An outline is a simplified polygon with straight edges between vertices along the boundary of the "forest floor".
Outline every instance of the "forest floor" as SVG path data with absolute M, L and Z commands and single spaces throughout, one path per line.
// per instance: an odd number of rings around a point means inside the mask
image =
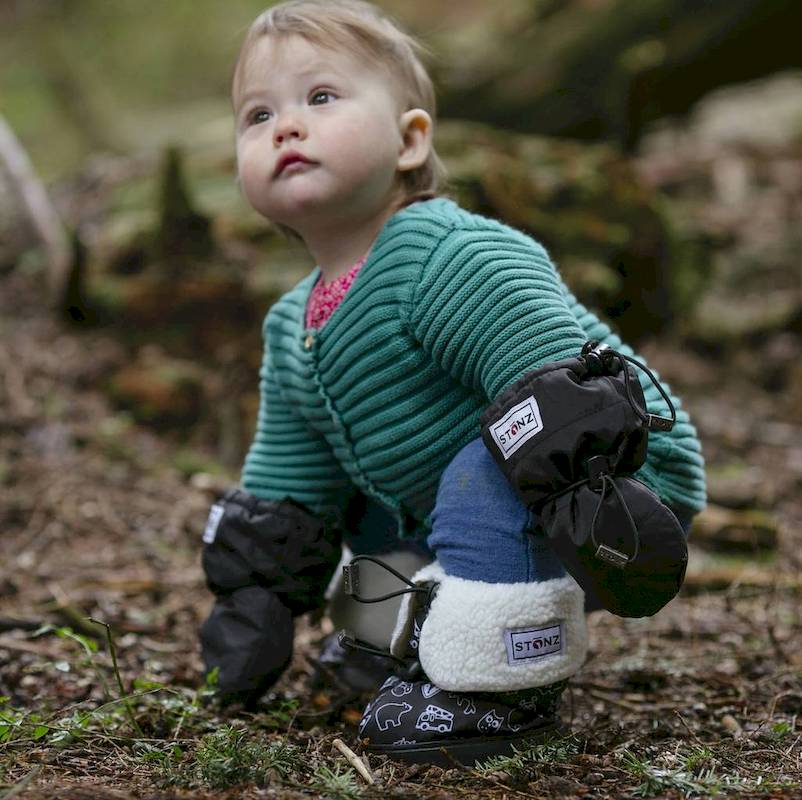
M 42 301 L 41 277 L 19 271 L 0 276 L 0 781 L 0 798 L 302 798 L 453 798 L 802 797 L 802 638 L 800 630 L 802 527 L 802 438 L 800 428 L 779 417 L 773 396 L 728 368 L 673 344 L 647 347 L 647 357 L 682 395 L 701 431 L 718 517 L 709 517 L 692 552 L 690 577 L 681 595 L 653 619 L 623 620 L 602 613 L 590 616 L 591 654 L 567 693 L 562 714 L 570 734 L 502 761 L 471 769 L 409 768 L 371 757 L 374 786 L 359 776 L 332 742 L 338 738 L 359 753 L 356 731 L 362 699 L 342 703 L 330 693 L 307 690 L 314 654 L 327 624 L 301 623 L 295 659 L 264 713 L 223 715 L 205 703 L 196 631 L 210 604 L 199 565 L 200 535 L 210 501 L 229 479 L 196 473 L 180 464 L 179 445 L 131 422 L 111 406 L 99 387 L 108 370 L 125 359 L 125 351 L 108 330 L 77 331 L 55 322 Z M 717 535 L 734 535 L 728 555 L 715 552 Z

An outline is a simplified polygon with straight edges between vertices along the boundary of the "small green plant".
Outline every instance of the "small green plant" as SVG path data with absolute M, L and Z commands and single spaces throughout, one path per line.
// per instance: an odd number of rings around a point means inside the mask
M 246 741 L 247 731 L 229 726 L 225 726 L 219 730 L 203 737 L 196 751 L 195 757 L 196 769 L 200 782 L 213 788 L 222 788 L 257 779 L 256 770 L 259 760 L 254 758 L 252 748 L 248 747 Z
M 669 791 L 680 792 L 686 797 L 710 797 L 726 791 L 743 791 L 747 788 L 741 779 L 736 776 L 717 774 L 715 768 L 699 769 L 702 757 L 709 758 L 713 755 L 706 747 L 696 752 L 697 760 L 692 753 L 690 757 L 693 769 L 688 769 L 688 758 L 685 759 L 685 769 L 673 769 L 657 768 L 645 760 L 628 750 L 623 751 L 622 760 L 625 769 L 642 781 L 633 791 L 634 796 L 649 798 L 662 796 Z
M 339 765 L 333 770 L 324 764 L 315 769 L 313 779 L 309 787 L 334 800 L 356 800 L 362 795 L 352 768 L 341 769 Z
M 50 624 L 45 624 L 37 629 L 32 636 L 36 637 L 51 633 L 61 639 L 75 643 L 79 646 L 82 657 L 77 663 L 77 667 L 92 669 L 97 677 L 99 683 L 103 690 L 104 696 L 107 700 L 111 696 L 106 678 L 95 659 L 98 649 L 98 644 L 96 640 L 87 635 L 77 632 L 69 626 L 57 626 Z M 57 669 L 61 668 L 61 664 L 55 664 Z M 69 670 L 69 665 L 64 668 Z
M 57 746 L 66 746 L 83 738 L 92 720 L 92 712 L 77 711 L 56 719 L 50 723 L 48 733 L 48 743 Z
M 129 719 L 132 728 L 139 738 L 145 738 L 144 733 L 136 718 L 125 689 L 118 665 L 116 646 L 112 634 L 111 627 L 103 621 L 94 619 L 90 617 L 89 621 L 104 628 L 110 655 L 112 660 L 113 670 L 118 685 L 119 693 L 119 699 Z
M 180 765 L 184 755 L 183 749 L 175 742 L 167 742 L 163 744 L 157 744 L 141 741 L 134 744 L 133 749 L 136 761 L 142 764 L 155 766 L 157 770 L 164 778 L 180 771 Z
M 269 708 L 264 712 L 260 716 L 259 722 L 262 727 L 268 730 L 285 730 L 291 725 L 297 714 L 300 704 L 299 700 L 291 698 L 276 700 L 271 703 Z
M 539 767 L 543 765 L 568 761 L 579 752 L 579 741 L 575 736 L 571 735 L 566 737 L 553 738 L 544 742 L 534 743 L 528 747 L 525 743 L 521 749 L 513 747 L 513 756 L 495 756 L 477 765 L 477 771 L 484 776 L 496 772 L 504 772 L 510 775 L 516 782 L 536 777 Z
M 770 732 L 773 738 L 782 739 L 788 736 L 794 732 L 794 726 L 790 723 L 786 721 L 780 721 L 771 726 Z
M 98 647 L 97 642 L 93 639 L 85 635 L 78 633 L 69 627 L 63 626 L 56 626 L 47 624 L 40 627 L 34 634 L 35 637 L 47 633 L 53 633 L 59 638 L 72 641 L 78 644 L 84 652 L 90 659 L 97 653 Z
M 710 766 L 714 760 L 714 754 L 707 746 L 701 746 L 693 750 L 683 758 L 683 766 L 686 771 L 690 773 L 695 774 L 705 767 Z
M 306 765 L 301 752 L 298 747 L 290 743 L 279 740 L 271 742 L 268 746 L 265 756 L 265 765 L 267 769 L 274 770 L 282 777 L 287 777 L 293 772 L 302 770 Z
M 307 766 L 299 748 L 292 744 L 279 740 L 266 742 L 260 737 L 252 737 L 245 729 L 227 725 L 202 737 L 195 750 L 194 759 L 188 761 L 184 751 L 166 748 L 150 748 L 142 753 L 142 761 L 156 764 L 167 782 L 189 787 L 200 786 L 216 789 L 223 789 L 243 783 L 253 783 L 261 787 L 268 782 L 271 771 L 284 779 L 296 771 L 301 771 Z
M 207 693 L 204 687 L 196 691 L 180 687 L 172 688 L 157 682 L 142 678 L 138 678 L 133 681 L 134 693 L 131 697 L 138 699 L 137 713 L 140 724 L 149 734 L 151 738 L 169 738 L 176 740 L 180 735 L 197 736 L 210 730 L 213 724 L 209 715 L 204 713 L 204 700 Z
M 5 696 L 0 696 L 0 743 L 21 740 L 36 741 L 46 736 L 49 731 L 49 727 L 43 723 L 43 719 L 40 714 L 24 711 L 8 705 L 9 698 Z

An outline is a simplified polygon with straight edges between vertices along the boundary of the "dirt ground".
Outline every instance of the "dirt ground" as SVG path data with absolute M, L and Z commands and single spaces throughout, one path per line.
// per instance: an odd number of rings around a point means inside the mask
M 667 344 L 647 349 L 649 359 L 683 396 L 700 429 L 711 476 L 711 495 L 721 515 L 700 526 L 689 579 L 680 597 L 652 619 L 626 621 L 602 613 L 590 617 L 591 654 L 566 695 L 563 716 L 571 734 L 484 769 L 407 768 L 371 759 L 373 786 L 356 774 L 340 750 L 331 748 L 336 737 L 359 753 L 356 730 L 361 702 L 306 689 L 312 658 L 327 623 L 301 625 L 296 658 L 264 714 L 223 716 L 201 702 L 197 629 L 210 604 L 199 568 L 200 534 L 210 500 L 229 481 L 180 468 L 177 442 L 140 428 L 111 406 L 98 388 L 109 369 L 126 358 L 109 331 L 76 331 L 53 321 L 42 300 L 41 275 L 18 272 L 0 277 L 0 696 L 0 798 L 171 798 L 380 797 L 471 798 L 786 797 L 802 797 L 802 638 L 800 634 L 800 548 L 802 541 L 802 430 L 780 417 L 775 398 L 747 379 L 738 381 L 725 363 Z M 760 509 L 760 524 L 747 516 Z

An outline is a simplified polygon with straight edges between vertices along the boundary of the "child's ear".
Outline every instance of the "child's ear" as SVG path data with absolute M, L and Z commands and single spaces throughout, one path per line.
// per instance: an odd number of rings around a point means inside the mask
M 425 162 L 431 152 L 433 127 L 431 116 L 424 110 L 417 108 L 405 112 L 400 116 L 399 124 L 402 142 L 398 160 L 397 169 L 402 172 L 418 168 Z

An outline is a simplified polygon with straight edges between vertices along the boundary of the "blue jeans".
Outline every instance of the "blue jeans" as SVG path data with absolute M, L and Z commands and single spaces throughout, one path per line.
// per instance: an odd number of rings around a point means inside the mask
M 481 439 L 475 439 L 458 453 L 442 475 L 432 518 L 432 530 L 427 542 L 447 574 L 466 579 L 497 583 L 535 582 L 561 577 L 565 574 L 564 567 L 553 551 L 534 513 L 526 508 L 502 473 Z

